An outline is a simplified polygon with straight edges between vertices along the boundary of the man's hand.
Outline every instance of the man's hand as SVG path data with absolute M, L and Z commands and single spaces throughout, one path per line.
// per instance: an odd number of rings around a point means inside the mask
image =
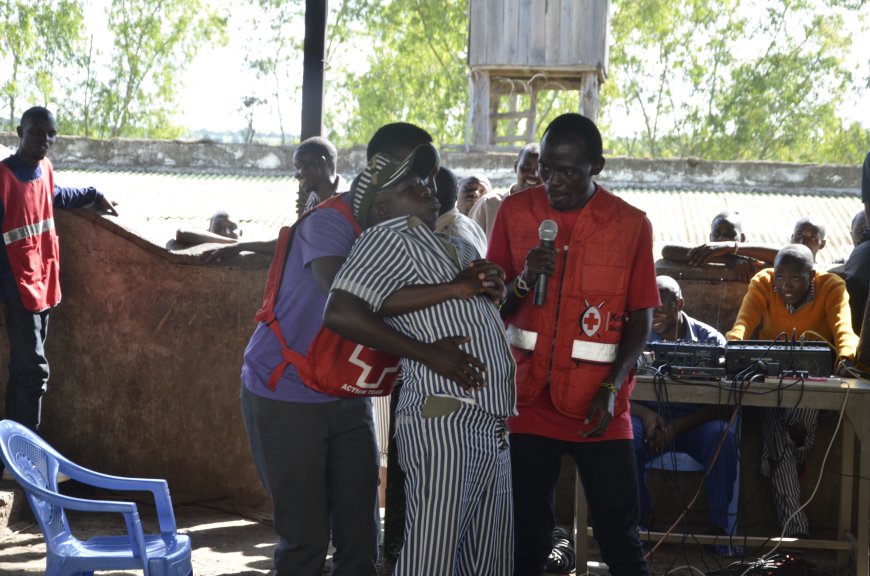
M 456 297 L 462 299 L 468 299 L 480 294 L 486 294 L 495 304 L 499 304 L 505 297 L 505 275 L 503 269 L 498 265 L 483 259 L 479 259 L 471 262 L 469 267 L 459 273 L 451 283 L 456 288 Z
M 543 274 L 548 276 L 552 276 L 555 270 L 556 249 L 552 247 L 537 246 L 529 251 L 526 257 L 523 274 L 525 282 L 531 286 L 536 282 L 539 275 Z
M 614 409 L 615 395 L 607 387 L 600 387 L 590 402 L 584 424 L 588 425 L 598 419 L 598 424 L 588 431 L 581 434 L 585 437 L 597 437 L 603 434 L 613 417 Z
M 214 263 L 220 263 L 238 256 L 243 249 L 240 244 L 232 244 L 203 252 L 200 256 L 200 260 L 203 264 Z
M 640 417 L 643 426 L 644 434 L 644 443 L 652 447 L 655 443 L 656 438 L 665 424 L 664 418 L 660 414 L 650 409 L 648 412 L 644 412 L 644 415 Z
M 723 256 L 733 250 L 734 242 L 709 242 L 691 249 L 688 253 L 688 264 L 691 266 L 700 266 L 709 263 L 712 258 Z
M 759 270 L 755 260 L 742 256 L 730 254 L 725 257 L 725 262 L 727 267 L 735 271 L 740 281 L 748 283 Z
M 673 445 L 675 433 L 672 423 L 666 423 L 662 420 L 655 430 L 654 434 L 645 438 L 645 443 L 656 453 L 661 453 Z
M 97 199 L 95 205 L 102 211 L 114 216 L 118 216 L 118 211 L 114 208 L 119 204 L 115 201 L 110 200 L 104 195 L 97 195 Z
M 470 338 L 462 336 L 455 336 L 441 339 L 430 345 L 431 352 L 423 362 L 427 367 L 442 376 L 454 381 L 467 390 L 476 390 L 485 385 L 484 374 L 486 370 L 485 365 L 478 359 L 462 350 L 460 346 L 468 342 Z

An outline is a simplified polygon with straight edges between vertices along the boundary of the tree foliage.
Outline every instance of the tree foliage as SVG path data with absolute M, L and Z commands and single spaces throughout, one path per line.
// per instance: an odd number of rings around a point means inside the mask
M 844 18 L 857 18 L 865 0 L 767 0 L 763 3 L 740 0 L 687 0 L 679 4 L 663 0 L 636 0 L 617 4 L 612 26 L 611 81 L 604 89 L 605 123 L 614 128 L 634 118 L 642 128 L 632 136 L 610 140 L 614 152 L 634 156 L 698 156 L 713 159 L 746 159 L 851 163 L 856 159 L 848 152 L 870 148 L 870 131 L 857 124 L 847 125 L 838 115 L 838 105 L 854 82 L 846 58 L 854 40 L 845 31 Z
M 13 130 L 17 125 L 20 114 L 34 102 L 49 102 L 55 97 L 59 86 L 69 83 L 68 73 L 80 60 L 79 52 L 83 41 L 84 23 L 82 8 L 78 0 L 48 0 L 40 2 L 29 0 L 8 1 L 0 2 L 0 61 L 3 65 L 4 74 L 0 75 L 0 94 L 3 100 L 5 124 L 6 129 Z
M 86 39 L 83 0 L 49 0 L 38 2 L 25 0 L 0 4 L 0 26 L 3 30 L 0 54 L 10 65 L 11 73 L 1 87 L 10 130 L 16 124 L 22 110 L 37 103 L 56 110 L 61 131 L 98 137 L 138 136 L 171 137 L 179 135 L 182 129 L 173 123 L 176 96 L 186 67 L 198 51 L 212 43 L 225 40 L 226 20 L 210 7 L 210 3 L 199 0 L 113 0 L 105 6 L 106 28 L 110 38 L 108 51 L 94 45 L 94 34 Z
M 253 117 L 257 108 L 266 106 L 277 118 L 277 130 L 280 135 L 280 145 L 286 145 L 288 138 L 287 131 L 295 103 L 297 109 L 302 105 L 297 99 L 302 79 L 303 36 L 296 33 L 304 18 L 305 2 L 288 2 L 284 0 L 245 0 L 250 9 L 247 20 L 253 36 L 248 41 L 249 51 L 244 55 L 245 64 L 253 73 L 255 82 L 250 85 L 248 95 L 241 98 L 248 124 L 247 138 L 253 139 Z
M 414 0 L 348 0 L 343 3 L 330 30 L 331 44 L 327 62 L 329 74 L 328 90 L 336 94 L 327 107 L 326 123 L 335 142 L 341 145 L 365 143 L 377 128 L 388 122 L 401 121 L 413 122 L 428 129 L 439 143 L 463 142 L 468 103 L 467 40 L 467 0 L 444 0 L 437 2 Z M 342 50 L 369 51 L 368 70 L 339 68 L 335 64 Z

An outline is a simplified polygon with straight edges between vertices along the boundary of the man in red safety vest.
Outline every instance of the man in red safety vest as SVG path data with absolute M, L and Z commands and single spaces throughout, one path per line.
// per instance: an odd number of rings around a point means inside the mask
M 6 326 L 10 344 L 9 376 L 6 387 L 5 404 L 5 418 L 15 420 L 36 431 L 40 423 L 41 400 L 47 386 L 49 369 L 44 350 L 49 312 L 61 299 L 58 238 L 54 223 L 54 208 L 74 208 L 92 203 L 110 214 L 117 215 L 113 203 L 94 188 L 64 188 L 55 184 L 52 165 L 46 154 L 56 140 L 57 126 L 53 114 L 44 107 L 33 107 L 24 112 L 17 130 L 19 145 L 15 153 L 0 161 L 0 230 L 3 236 L 3 247 L 0 251 L 0 293 L 6 305 Z

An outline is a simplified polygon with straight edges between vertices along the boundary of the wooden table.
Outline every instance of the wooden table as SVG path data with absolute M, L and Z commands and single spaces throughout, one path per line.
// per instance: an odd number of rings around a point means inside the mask
M 837 540 L 820 540 L 812 539 L 789 541 L 788 547 L 815 548 L 837 550 L 841 561 L 845 561 L 850 552 L 853 556 L 857 575 L 870 575 L 868 560 L 870 529 L 870 382 L 844 378 L 808 379 L 802 386 L 788 380 L 781 386 L 778 379 L 751 382 L 742 396 L 742 406 L 773 407 L 798 405 L 839 412 L 845 406 L 842 428 L 842 474 L 838 515 Z M 666 383 L 669 401 L 705 404 L 735 404 L 740 390 L 730 380 L 712 381 L 675 380 L 667 377 Z M 588 558 L 586 545 L 590 534 L 588 530 L 577 528 L 588 526 L 588 516 L 581 482 L 577 477 L 575 499 L 575 546 L 578 566 L 585 566 Z M 632 400 L 657 400 L 652 376 L 638 375 Z M 770 539 L 757 537 L 745 537 L 746 543 L 760 545 Z M 855 438 L 859 443 L 859 459 L 856 473 L 853 458 Z M 852 502 L 853 482 L 858 482 L 858 499 L 856 507 Z M 713 543 L 717 537 L 699 535 L 696 540 L 702 543 Z M 664 533 L 649 532 L 649 539 L 656 541 L 664 537 Z M 674 533 L 667 540 L 683 541 L 683 534 Z M 856 513 L 856 534 L 851 534 L 852 519 Z M 722 537 L 718 535 L 718 542 L 722 544 Z

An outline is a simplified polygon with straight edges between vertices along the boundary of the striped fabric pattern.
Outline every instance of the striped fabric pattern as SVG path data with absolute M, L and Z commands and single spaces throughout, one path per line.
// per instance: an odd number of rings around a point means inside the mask
M 399 461 L 406 473 L 407 519 L 405 542 L 395 568 L 396 576 L 442 575 L 447 576 L 507 576 L 513 574 L 513 519 L 510 460 L 505 419 L 485 414 L 472 405 L 461 403 L 456 411 L 446 416 L 425 418 L 410 414 L 397 417 L 396 429 Z
M 761 410 L 762 456 L 761 470 L 763 475 L 770 478 L 773 490 L 774 501 L 781 529 L 788 523 L 785 534 L 809 534 L 808 516 L 803 509 L 799 511 L 801 504 L 801 490 L 798 466 L 806 462 L 807 456 L 815 441 L 815 436 L 818 423 L 818 409 L 806 407 L 793 408 L 769 408 Z M 802 446 L 798 447 L 788 432 L 788 427 L 801 422 L 806 432 L 806 437 Z
M 434 373 L 420 363 L 404 358 L 402 362 L 404 387 L 397 410 L 399 414 L 422 405 L 428 395 L 437 394 L 473 399 L 479 408 L 492 415 L 506 417 L 515 413 L 515 367 L 496 306 L 486 296 L 479 296 L 466 300 L 451 299 L 432 307 L 399 316 L 385 319 L 389 325 L 403 333 L 424 342 L 433 342 L 450 336 L 467 336 L 471 340 L 461 348 L 486 363 L 485 386 L 478 391 L 465 391 L 458 384 Z M 375 311 L 389 295 L 405 286 L 448 283 L 477 256 L 473 247 L 464 240 L 437 235 L 414 217 L 400 217 L 370 228 L 357 240 L 351 253 L 336 277 L 332 288 L 346 291 L 366 301 Z

